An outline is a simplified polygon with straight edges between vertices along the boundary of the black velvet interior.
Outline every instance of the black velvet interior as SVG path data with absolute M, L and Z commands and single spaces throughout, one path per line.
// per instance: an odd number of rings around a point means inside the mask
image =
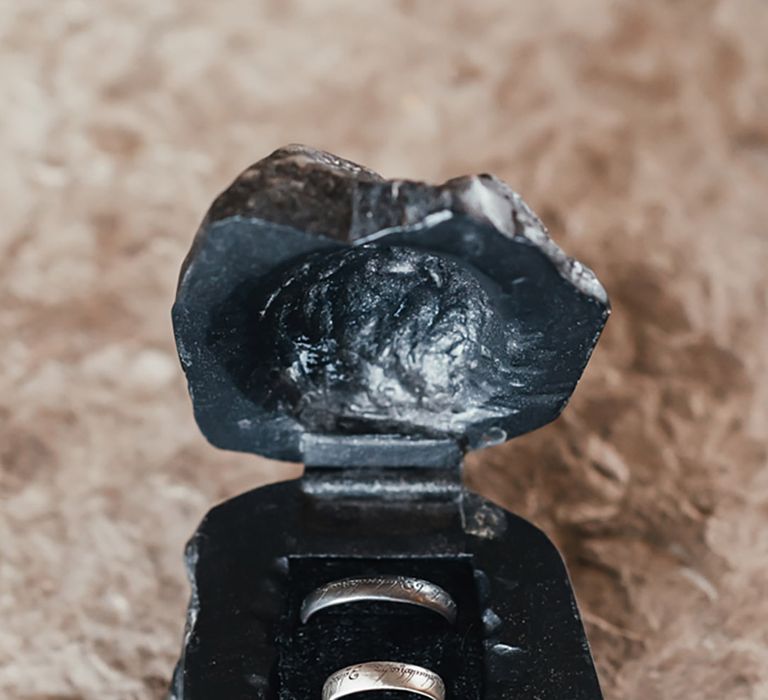
M 349 665 L 370 661 L 396 661 L 420 665 L 439 674 L 445 682 L 448 700 L 479 700 L 482 696 L 482 631 L 478 600 L 470 557 L 385 559 L 295 557 L 290 559 L 291 592 L 279 637 L 279 676 L 281 700 L 320 700 L 323 682 L 332 672 Z M 437 613 L 413 605 L 379 602 L 342 605 L 319 611 L 303 626 L 298 618 L 301 602 L 307 594 L 322 584 L 346 577 L 389 574 L 413 576 L 431 581 L 441 586 L 451 594 L 458 606 L 457 622 L 452 625 Z M 418 696 L 396 691 L 359 694 L 361 698 L 403 700 Z

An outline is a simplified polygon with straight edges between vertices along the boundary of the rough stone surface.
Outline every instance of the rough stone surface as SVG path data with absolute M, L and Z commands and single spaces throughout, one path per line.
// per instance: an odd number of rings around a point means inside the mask
M 274 346 L 267 349 L 266 362 L 272 361 L 278 374 L 280 399 L 312 433 L 360 433 L 423 434 L 431 437 L 461 433 L 467 421 L 493 413 L 489 407 L 494 383 L 503 385 L 504 378 L 493 373 L 493 359 L 482 351 L 501 333 L 501 324 L 494 314 L 491 300 L 471 273 L 451 260 L 411 249 L 397 248 L 351 248 L 307 259 L 283 281 L 267 305 L 256 333 L 274 339 Z M 472 378 L 479 368 L 484 383 Z
M 182 545 L 212 503 L 256 485 L 297 474 L 298 469 L 209 448 L 195 427 L 166 312 L 175 292 L 173 277 L 212 195 L 255 158 L 293 140 L 315 144 L 386 173 L 436 181 L 463 172 L 490 171 L 515 185 L 567 250 L 598 271 L 613 301 L 613 316 L 567 412 L 550 427 L 471 457 L 470 480 L 481 492 L 535 521 L 556 537 L 569 562 L 608 699 L 763 700 L 768 694 L 765 577 L 768 488 L 765 451 L 768 397 L 768 304 L 766 300 L 768 189 L 768 8 L 762 0 L 610 1 L 546 0 L 394 3 L 205 1 L 80 3 L 5 2 L 0 10 L 2 188 L 0 362 L 0 696 L 14 700 L 160 699 L 179 650 L 188 592 L 181 560 Z

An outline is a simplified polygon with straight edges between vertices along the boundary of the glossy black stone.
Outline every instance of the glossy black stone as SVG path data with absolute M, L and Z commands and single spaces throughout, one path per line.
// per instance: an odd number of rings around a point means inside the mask
M 516 194 L 490 175 L 457 178 L 439 186 L 382 178 L 363 168 L 306 147 L 281 149 L 248 170 L 212 205 L 183 267 L 173 314 L 177 342 L 200 428 L 215 446 L 301 462 L 303 436 L 374 434 L 452 439 L 466 450 L 528 432 L 554 419 L 566 404 L 587 362 L 610 310 L 604 289 L 588 269 L 565 255 L 548 237 L 542 224 Z

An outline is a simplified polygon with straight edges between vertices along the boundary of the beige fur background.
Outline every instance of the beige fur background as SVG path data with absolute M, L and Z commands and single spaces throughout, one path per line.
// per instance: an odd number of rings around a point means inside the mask
M 13 700 L 160 699 L 180 646 L 187 591 L 181 557 L 184 542 L 209 506 L 243 490 L 297 474 L 299 468 L 213 450 L 195 427 L 172 339 L 169 314 L 178 267 L 210 200 L 243 168 L 282 144 L 299 141 L 333 151 L 390 175 L 439 180 L 466 172 L 491 171 L 503 177 L 536 208 L 560 244 L 597 270 L 613 298 L 614 316 L 564 418 L 537 433 L 470 458 L 467 476 L 475 489 L 542 525 L 560 543 L 571 569 L 607 697 L 617 700 L 766 700 L 768 694 L 768 472 L 765 468 L 768 395 L 768 4 L 762 0 L 488 0 L 468 2 L 314 0 L 0 0 L 0 358 L 0 697 Z

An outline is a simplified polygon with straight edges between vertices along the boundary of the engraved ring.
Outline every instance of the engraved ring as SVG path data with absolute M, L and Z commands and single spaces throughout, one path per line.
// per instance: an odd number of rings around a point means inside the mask
M 322 692 L 322 700 L 334 700 L 357 693 L 380 690 L 401 690 L 421 695 L 434 700 L 445 700 L 445 687 L 441 677 L 429 670 L 415 665 L 385 661 L 372 661 L 342 668 L 329 676 L 325 682 Z
M 401 576 L 373 576 L 348 578 L 330 582 L 316 589 L 305 598 L 302 604 L 300 615 L 302 623 L 306 623 L 311 616 L 322 609 L 351 602 L 372 601 L 381 601 L 396 602 L 416 605 L 430 609 L 438 613 L 451 623 L 455 622 L 457 610 L 454 600 L 443 588 L 431 582 L 417 578 Z

